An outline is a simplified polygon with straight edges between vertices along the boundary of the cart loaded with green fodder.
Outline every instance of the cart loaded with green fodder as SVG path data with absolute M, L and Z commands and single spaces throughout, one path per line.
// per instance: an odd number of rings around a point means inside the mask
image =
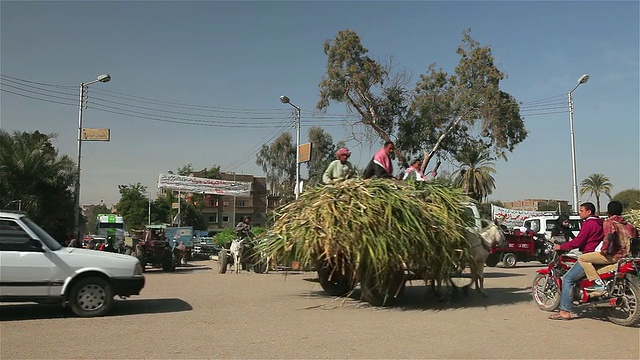
M 349 294 L 359 282 L 361 290 L 361 299 L 375 305 L 389 305 L 402 295 L 407 280 L 423 280 L 431 282 L 450 281 L 453 274 L 459 274 L 464 267 L 472 262 L 471 246 L 467 238 L 474 219 L 469 214 L 470 199 L 459 189 L 435 183 L 415 182 L 403 182 L 379 179 L 353 179 L 329 186 L 321 186 L 307 190 L 299 199 L 276 210 L 276 220 L 263 245 L 262 251 L 275 261 L 286 262 L 294 258 L 303 263 L 315 263 L 321 286 L 328 295 L 338 296 Z

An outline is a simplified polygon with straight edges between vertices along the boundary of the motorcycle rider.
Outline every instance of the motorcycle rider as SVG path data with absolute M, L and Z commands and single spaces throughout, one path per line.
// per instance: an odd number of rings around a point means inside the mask
M 583 221 L 581 229 L 578 235 L 573 240 L 561 245 L 554 245 L 554 250 L 559 250 L 568 251 L 576 248 L 582 253 L 586 253 L 593 252 L 603 239 L 603 220 L 595 215 L 595 207 L 593 203 L 589 202 L 580 204 L 579 215 Z M 562 286 L 560 308 L 559 312 L 552 314 L 548 319 L 555 320 L 567 320 L 571 319 L 571 311 L 573 307 L 573 287 L 585 274 L 584 269 L 577 261 L 570 270 L 563 276 Z
M 588 291 L 605 291 L 605 285 L 600 278 L 593 264 L 611 264 L 615 263 L 621 258 L 629 254 L 630 238 L 638 237 L 636 228 L 621 217 L 623 206 L 621 202 L 617 201 L 611 201 L 608 205 L 608 213 L 609 217 L 603 222 L 604 240 L 603 245 L 600 251 L 596 251 L 584 254 L 578 258 L 578 262 L 584 270 L 588 279 L 595 282 L 593 286 L 584 289 Z

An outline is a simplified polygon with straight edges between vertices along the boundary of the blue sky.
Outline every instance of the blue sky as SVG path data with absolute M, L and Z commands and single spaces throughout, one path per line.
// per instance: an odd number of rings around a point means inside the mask
M 219 166 L 240 173 L 263 175 L 255 160 L 255 149 L 281 131 L 289 131 L 291 108 L 279 102 L 278 97 L 286 93 L 302 110 L 302 143 L 310 125 L 324 125 L 336 141 L 348 138 L 348 132 L 333 118 L 312 116 L 326 62 L 321 45 L 342 29 L 356 30 L 372 56 L 380 59 L 392 54 L 396 64 L 412 73 L 414 83 L 431 63 L 451 72 L 459 60 L 455 52 L 464 29 L 472 28 L 472 36 L 482 44 L 491 46 L 497 62 L 508 77 L 501 87 L 526 105 L 547 104 L 541 107 L 522 107 L 529 136 L 506 160 L 496 161 L 496 189 L 490 199 L 558 198 L 572 200 L 572 186 L 569 115 L 565 108 L 550 110 L 556 114 L 532 116 L 536 109 L 552 107 L 551 101 L 566 102 L 566 95 L 584 72 L 590 74 L 590 80 L 574 92 L 578 182 L 594 172 L 608 175 L 616 191 L 640 187 L 639 108 L 639 2 L 630 2 L 274 2 L 0 2 L 0 64 L 3 90 L 61 102 L 56 104 L 2 91 L 0 127 L 5 130 L 54 132 L 59 134 L 55 144 L 61 152 L 76 158 L 77 86 L 107 72 L 113 77 L 110 83 L 90 85 L 88 107 L 84 113 L 84 127 L 111 128 L 111 143 L 83 143 L 82 203 L 118 202 L 118 185 L 140 182 L 155 191 L 158 174 L 191 162 L 195 168 Z M 351 142 L 352 162 L 363 168 L 381 143 L 360 145 Z M 140 106 L 163 111 L 153 120 L 133 117 L 131 111 L 148 112 Z M 30 87 L 11 82 L 12 78 L 74 87 L 57 88 L 27 83 Z M 175 118 L 218 122 L 207 126 L 180 124 Z M 198 105 L 194 107 L 162 107 L 152 100 Z M 332 104 L 328 113 L 345 114 L 344 104 Z M 195 109 L 207 110 L 206 116 L 191 116 Z M 453 164 L 443 164 L 443 170 L 454 171 Z M 539 104 L 532 101 L 554 97 Z M 235 121 L 244 127 L 228 126 Z

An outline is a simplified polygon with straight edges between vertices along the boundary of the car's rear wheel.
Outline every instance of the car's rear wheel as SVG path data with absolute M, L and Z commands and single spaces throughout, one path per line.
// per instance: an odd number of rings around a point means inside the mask
M 78 281 L 71 288 L 68 299 L 70 307 L 74 314 L 81 317 L 92 317 L 101 316 L 107 313 L 113 305 L 113 290 L 111 284 L 105 279 L 98 277 L 88 277 Z

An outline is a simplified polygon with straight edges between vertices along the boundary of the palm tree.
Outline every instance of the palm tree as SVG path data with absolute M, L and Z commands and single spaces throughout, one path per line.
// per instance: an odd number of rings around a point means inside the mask
M 596 197 L 596 209 L 598 214 L 600 214 L 600 194 L 603 193 L 610 199 L 612 198 L 611 193 L 613 186 L 608 177 L 601 173 L 597 173 L 589 176 L 581 182 L 580 196 L 585 194 L 585 193 L 589 192 Z
M 23 210 L 27 212 L 33 219 L 47 231 L 56 232 L 56 227 L 73 225 L 73 211 L 74 207 L 73 188 L 76 176 L 75 163 L 67 156 L 58 156 L 58 150 L 53 147 L 51 139 L 55 138 L 56 134 L 44 134 L 37 131 L 32 133 L 16 131 L 12 134 L 0 129 L 0 208 L 10 201 L 21 200 Z
M 455 158 L 460 164 L 460 168 L 453 173 L 454 179 L 454 185 L 462 187 L 470 197 L 478 201 L 485 199 L 492 193 L 492 190 L 496 188 L 494 179 L 491 174 L 496 172 L 489 152 L 484 147 L 474 148 L 469 147 L 458 154 Z

